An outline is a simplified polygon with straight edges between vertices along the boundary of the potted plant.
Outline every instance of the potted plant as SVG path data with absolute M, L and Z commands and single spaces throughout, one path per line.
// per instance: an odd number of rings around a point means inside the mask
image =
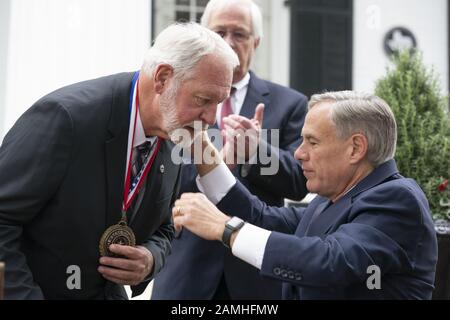
M 399 170 L 403 176 L 414 178 L 426 194 L 435 223 L 435 227 L 438 237 L 439 248 L 434 295 L 433 299 L 450 299 L 450 187 L 448 183 L 450 176 L 450 122 L 448 104 L 448 98 L 441 95 L 438 78 L 432 70 L 427 70 L 422 61 L 420 52 L 407 50 L 393 55 L 393 67 L 388 70 L 386 76 L 379 80 L 376 85 L 375 93 L 386 101 L 391 107 L 396 117 L 398 129 L 398 137 L 397 150 L 395 156 Z

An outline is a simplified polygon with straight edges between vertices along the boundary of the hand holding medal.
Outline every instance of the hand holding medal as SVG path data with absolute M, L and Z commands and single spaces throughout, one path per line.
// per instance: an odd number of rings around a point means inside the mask
M 152 272 L 154 265 L 154 259 L 152 254 L 147 248 L 140 246 L 133 247 L 114 244 L 109 248 L 116 257 L 109 257 L 105 256 L 100 258 L 100 264 L 98 270 L 106 280 L 123 285 L 137 285 L 146 279 Z

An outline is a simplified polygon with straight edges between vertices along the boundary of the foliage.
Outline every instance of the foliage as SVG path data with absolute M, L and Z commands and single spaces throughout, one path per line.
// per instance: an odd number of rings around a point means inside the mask
M 395 156 L 400 173 L 405 176 L 415 179 L 424 191 L 429 201 L 431 210 L 434 219 L 446 219 L 450 220 L 448 202 L 450 202 L 450 187 L 443 190 L 439 186 L 446 180 L 450 178 L 450 123 L 448 103 L 448 98 L 441 95 L 438 80 L 433 71 L 427 70 L 422 61 L 422 57 L 420 53 L 409 51 L 405 51 L 393 56 L 394 67 L 388 70 L 386 76 L 377 82 L 375 93 L 390 105 L 396 117 L 398 132 L 397 150 Z

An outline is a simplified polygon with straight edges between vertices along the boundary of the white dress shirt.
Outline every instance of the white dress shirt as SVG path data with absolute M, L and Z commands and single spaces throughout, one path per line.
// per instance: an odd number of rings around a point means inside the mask
M 157 138 L 158 137 L 146 137 L 143 126 L 142 121 L 140 116 L 140 112 L 138 112 L 137 117 L 135 132 L 134 142 L 133 144 L 133 148 L 135 148 L 148 141 L 150 142 L 151 146 L 153 146 Z
M 246 223 L 240 230 L 236 237 L 232 247 L 232 251 L 233 255 L 250 264 L 260 270 L 262 265 L 266 245 L 271 233 L 270 231 L 257 227 L 248 223 Z M 197 185 L 200 191 L 205 194 L 208 199 L 215 204 L 219 203 L 235 184 L 236 183 L 236 179 L 225 164 L 221 163 L 220 165 L 203 177 L 197 177 Z M 217 181 L 221 181 L 221 183 L 217 183 Z

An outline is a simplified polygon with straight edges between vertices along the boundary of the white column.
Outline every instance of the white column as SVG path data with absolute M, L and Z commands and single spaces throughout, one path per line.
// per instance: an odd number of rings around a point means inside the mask
M 0 3 L 0 142 L 1 144 L 6 108 L 5 109 L 6 96 L 6 73 L 7 63 L 8 43 L 9 29 L 10 7 L 10 0 L 2 0 Z
M 282 85 L 289 86 L 290 82 L 290 44 L 291 28 L 290 24 L 291 20 L 291 10 L 289 6 L 285 5 L 285 0 L 271 0 L 271 7 L 272 22 L 271 27 L 271 39 L 272 39 L 270 55 L 271 63 L 271 80 Z

